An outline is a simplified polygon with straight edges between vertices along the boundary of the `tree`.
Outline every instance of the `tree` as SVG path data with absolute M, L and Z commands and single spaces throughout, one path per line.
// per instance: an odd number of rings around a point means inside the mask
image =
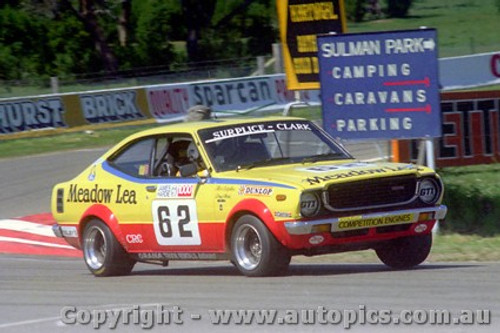
M 361 22 L 363 19 L 366 13 L 366 6 L 367 0 L 346 0 L 345 3 L 346 11 L 346 15 L 348 19 L 353 21 L 356 22 Z
M 212 18 L 215 10 L 216 0 L 206 0 L 202 1 L 194 0 L 181 0 L 183 14 L 187 31 L 186 46 L 188 58 L 191 61 L 199 61 L 204 59 L 203 55 L 198 46 L 200 37 L 201 31 L 210 27 Z
M 278 35 L 276 27 L 271 24 L 275 19 L 275 2 L 271 0 L 233 0 L 205 1 L 181 0 L 183 4 L 183 14 L 186 19 L 187 35 L 187 52 L 189 61 L 200 61 L 224 58 L 239 57 L 259 54 L 270 53 L 271 49 L 271 44 L 277 40 Z
M 20 79 L 27 76 L 31 73 L 36 73 L 42 71 L 45 62 L 50 60 L 46 47 L 46 20 L 42 17 L 36 17 L 27 12 L 18 10 L 18 8 L 7 5 L 0 7 L 0 70 L 4 79 Z
M 109 46 L 106 40 L 105 35 L 98 21 L 97 14 L 99 5 L 105 4 L 103 0 L 79 0 L 79 8 L 77 11 L 70 0 L 60 0 L 63 6 L 74 14 L 82 23 L 94 42 L 95 47 L 101 56 L 105 70 L 109 72 L 114 72 L 118 70 L 118 65 L 117 60 L 112 50 Z
M 135 25 L 134 33 L 133 44 L 129 46 L 129 52 L 134 53 L 136 57 L 134 66 L 149 66 L 168 65 L 175 57 L 171 41 L 171 36 L 175 33 L 179 34 L 175 27 L 180 25 L 181 17 L 181 9 L 180 4 L 176 1 L 171 1 L 143 0 L 140 4 L 138 3 L 134 6 L 133 11 L 135 18 L 134 27 Z
M 62 76 L 92 72 L 116 73 L 122 70 L 148 66 L 167 66 L 183 57 L 192 62 L 245 57 L 270 53 L 272 43 L 277 40 L 275 0 L 62 0 L 5 0 L 0 3 L 0 75 L 5 79 L 28 77 Z M 185 52 L 178 47 L 182 39 L 186 41 Z
M 413 2 L 413 0 L 386 0 L 387 2 L 387 13 L 389 17 L 400 17 L 398 18 L 406 17 L 411 6 Z
M 120 44 L 120 46 L 125 47 L 128 41 L 129 28 L 129 24 L 131 13 L 131 0 L 121 0 L 121 9 L 118 20 L 118 24 L 117 28 L 118 32 L 118 37 Z

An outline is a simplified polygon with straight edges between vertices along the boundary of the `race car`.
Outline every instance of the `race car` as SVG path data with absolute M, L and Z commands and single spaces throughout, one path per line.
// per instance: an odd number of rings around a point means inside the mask
M 70 181 L 58 184 L 53 189 L 51 207 L 57 223 L 53 227 L 54 233 L 82 251 L 87 268 L 96 276 L 124 275 L 130 273 L 136 262 L 156 263 L 167 266 L 170 260 L 230 260 L 245 276 L 265 276 L 285 274 L 293 255 L 311 256 L 330 253 L 373 249 L 384 264 L 397 269 L 406 269 L 420 264 L 426 259 L 431 249 L 432 229 L 437 221 L 445 217 L 448 208 L 442 204 L 443 186 L 439 176 L 431 169 L 420 165 L 393 163 L 370 163 L 358 161 L 320 127 L 305 119 L 288 117 L 210 119 L 199 122 L 166 125 L 137 133 L 123 140 Z

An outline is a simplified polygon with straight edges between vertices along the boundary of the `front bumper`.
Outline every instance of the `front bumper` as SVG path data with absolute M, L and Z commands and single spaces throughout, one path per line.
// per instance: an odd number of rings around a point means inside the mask
M 292 221 L 284 223 L 286 229 L 290 235 L 304 235 L 327 231 L 334 232 L 363 229 L 374 227 L 388 226 L 402 224 L 409 224 L 421 221 L 440 220 L 446 216 L 447 208 L 444 204 L 436 207 L 392 211 L 349 216 L 337 218 L 327 218 L 308 221 Z
M 56 237 L 58 237 L 62 238 L 63 236 L 61 228 L 58 224 L 54 224 L 53 226 L 52 224 L 52 230 Z
M 78 236 L 77 226 L 62 226 L 58 224 L 54 224 L 53 226 L 52 224 L 52 230 L 56 237 L 71 238 L 77 238 Z

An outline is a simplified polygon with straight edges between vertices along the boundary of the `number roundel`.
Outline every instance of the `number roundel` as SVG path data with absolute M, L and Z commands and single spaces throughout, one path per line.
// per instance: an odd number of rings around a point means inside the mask
M 154 230 L 157 242 L 161 245 L 201 245 L 196 208 L 196 204 L 194 200 L 189 200 L 183 199 L 181 200 L 160 200 L 152 202 L 152 210 Z

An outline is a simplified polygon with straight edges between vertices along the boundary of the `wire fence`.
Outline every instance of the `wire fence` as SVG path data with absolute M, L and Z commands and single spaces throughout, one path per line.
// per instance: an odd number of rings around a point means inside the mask
M 147 85 L 175 83 L 212 79 L 220 79 L 250 76 L 259 70 L 259 63 L 263 62 L 254 57 L 245 57 L 193 63 L 175 63 L 168 66 L 146 67 L 109 73 L 95 73 L 77 74 L 66 77 L 48 78 L 26 78 L 22 80 L 0 80 L 0 98 L 5 98 L 40 95 L 57 92 L 61 93 L 118 88 Z M 269 65 L 265 70 L 266 75 L 276 72 Z M 260 57 L 264 63 L 269 62 L 271 56 Z

